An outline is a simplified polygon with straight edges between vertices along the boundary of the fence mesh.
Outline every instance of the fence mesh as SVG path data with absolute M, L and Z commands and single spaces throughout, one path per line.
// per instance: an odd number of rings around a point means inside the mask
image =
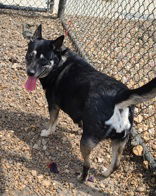
M 50 11 L 52 8 L 53 4 L 53 0 L 0 0 L 0 8 L 15 9 L 21 10 L 21 9 L 25 10 L 42 11 Z
M 86 58 L 89 62 L 99 70 L 119 80 L 128 85 L 129 88 L 139 87 L 156 76 L 156 0 L 78 0 L 68 0 L 61 3 L 64 4 L 64 9 L 62 10 L 61 19 L 64 26 L 73 40 L 80 54 Z M 156 117 L 155 113 L 156 109 L 156 99 L 154 99 L 149 102 L 138 106 L 135 113 L 135 124 L 138 131 L 151 151 L 152 155 L 156 158 L 156 134 L 155 130 L 156 124 Z

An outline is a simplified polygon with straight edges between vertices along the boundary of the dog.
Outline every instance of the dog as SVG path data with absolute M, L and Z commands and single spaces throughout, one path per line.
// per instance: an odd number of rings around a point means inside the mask
M 134 110 L 135 105 L 156 97 L 156 78 L 153 79 L 148 83 L 139 88 L 130 90 L 126 85 L 107 75 L 98 71 L 82 58 L 70 50 L 70 49 L 63 46 L 64 35 L 63 35 L 54 40 L 47 40 L 42 38 L 42 27 L 40 24 L 37 28 L 28 44 L 28 47 L 26 55 L 26 71 L 29 78 L 26 85 L 28 90 L 34 89 L 36 84 L 36 80 L 39 79 L 42 86 L 45 91 L 45 95 L 47 100 L 50 117 L 50 124 L 48 130 L 42 130 L 41 135 L 46 137 L 55 131 L 58 115 L 60 109 L 69 115 L 75 124 L 76 122 L 83 130 L 83 131 L 80 143 L 80 150 L 84 161 L 82 173 L 79 177 L 79 181 L 83 182 L 86 180 L 90 166 L 89 156 L 94 147 L 101 141 L 105 139 L 111 139 L 112 143 L 112 159 L 109 167 L 104 174 L 106 178 L 118 168 L 120 162 L 121 156 L 132 129 L 133 124 Z

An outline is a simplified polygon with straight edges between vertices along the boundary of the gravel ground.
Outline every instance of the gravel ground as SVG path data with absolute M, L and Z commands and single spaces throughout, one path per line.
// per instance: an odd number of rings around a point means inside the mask
M 74 124 L 67 115 L 61 112 L 59 116 L 59 121 L 56 133 L 47 138 L 40 138 L 40 131 L 45 127 L 48 120 L 47 105 L 43 92 L 39 83 L 35 92 L 29 93 L 22 87 L 26 79 L 24 58 L 26 50 L 27 42 L 22 35 L 22 25 L 26 23 L 34 25 L 43 23 L 43 33 L 46 38 L 54 38 L 63 33 L 63 29 L 59 20 L 55 20 L 44 17 L 23 16 L 20 12 L 12 14 L 9 12 L 5 11 L 0 13 L 0 38 L 0 91 L 1 91 L 0 98 L 1 102 L 0 117 L 0 155 L 1 159 L 0 164 L 0 195 L 5 196 L 79 196 L 83 195 L 100 196 L 104 195 L 123 196 L 140 196 L 149 195 L 153 196 L 156 194 L 155 189 L 156 180 L 142 165 L 142 158 L 133 156 L 130 145 L 127 146 L 123 156 L 120 168 L 108 178 L 104 179 L 102 172 L 108 165 L 110 160 L 109 147 L 109 142 L 102 142 L 95 150 L 92 155 L 92 167 L 90 175 L 94 177 L 94 182 L 88 182 L 81 184 L 76 180 L 76 175 L 82 168 L 82 161 L 79 149 L 79 143 L 82 131 Z M 47 165 L 54 161 L 58 166 L 59 173 L 55 174 L 50 171 Z M 68 47 L 72 48 L 72 45 L 67 36 L 65 42 Z M 98 152 L 98 159 L 96 155 Z

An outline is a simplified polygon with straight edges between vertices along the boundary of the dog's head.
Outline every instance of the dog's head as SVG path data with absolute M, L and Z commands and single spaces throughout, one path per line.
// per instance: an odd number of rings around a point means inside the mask
M 26 68 L 27 74 L 28 76 L 32 76 L 36 78 L 43 78 L 47 76 L 59 63 L 60 59 L 61 58 L 59 54 L 61 50 L 61 47 L 63 43 L 64 37 L 63 35 L 59 37 L 55 40 L 46 40 L 42 38 L 42 27 L 43 26 L 39 25 L 31 39 L 29 43 L 28 44 L 28 49 L 26 55 Z

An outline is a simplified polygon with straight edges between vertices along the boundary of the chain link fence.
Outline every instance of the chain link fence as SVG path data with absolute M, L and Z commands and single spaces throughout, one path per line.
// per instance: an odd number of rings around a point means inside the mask
M 156 0 L 79 0 L 79 2 L 75 0 L 66 0 L 68 1 L 60 0 L 60 16 L 63 25 L 77 48 L 78 52 L 99 70 L 119 80 L 128 85 L 129 88 L 135 88 L 140 86 L 149 81 L 156 76 Z M 155 130 L 156 124 L 156 99 L 137 106 L 135 114 L 136 114 L 135 119 L 136 130 L 143 139 L 152 155 L 156 160 L 156 134 Z
M 43 12 L 47 11 L 50 11 L 52 9 L 53 5 L 53 0 L 0 0 L 0 8 L 7 9 L 25 10 L 36 11 L 40 11 L 38 12 L 45 11 Z

